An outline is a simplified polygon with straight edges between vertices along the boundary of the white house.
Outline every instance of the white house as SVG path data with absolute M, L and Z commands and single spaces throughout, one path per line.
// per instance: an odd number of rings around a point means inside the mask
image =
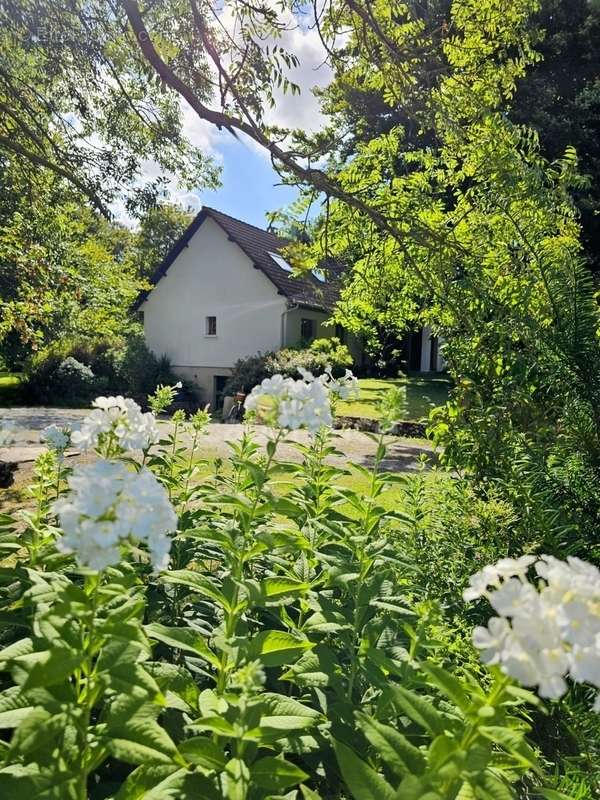
M 194 382 L 202 392 L 202 400 L 218 408 L 224 385 L 236 360 L 247 356 L 334 335 L 344 338 L 356 358 L 361 356 L 360 345 L 338 326 L 326 325 L 337 297 L 336 286 L 311 273 L 296 277 L 280 252 L 287 242 L 273 233 L 256 227 L 211 208 L 203 207 L 152 277 L 153 289 L 140 297 L 137 306 L 143 317 L 147 345 L 156 355 L 167 354 L 177 375 Z M 415 369 L 431 369 L 432 359 L 423 353 L 415 359 Z
M 143 316 L 146 341 L 153 353 L 168 355 L 176 374 L 193 382 L 201 389 L 204 401 L 217 406 L 224 385 L 235 362 L 240 358 L 323 337 L 344 334 L 338 327 L 325 325 L 336 298 L 336 291 L 331 285 L 310 274 L 299 277 L 292 276 L 290 266 L 279 253 L 286 242 L 272 232 L 265 231 L 210 208 L 204 207 L 181 237 L 153 276 L 154 288 L 139 299 L 138 307 Z M 356 343 L 348 342 L 349 346 L 356 350 Z

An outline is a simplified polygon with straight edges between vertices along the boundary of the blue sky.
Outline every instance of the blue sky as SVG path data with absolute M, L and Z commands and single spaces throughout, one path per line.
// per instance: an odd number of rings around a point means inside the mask
M 297 191 L 292 187 L 281 186 L 279 176 L 272 168 L 267 154 L 254 143 L 236 139 L 226 131 L 219 131 L 213 126 L 199 119 L 189 106 L 182 102 L 183 132 L 190 142 L 207 155 L 212 156 L 222 168 L 221 185 L 217 190 L 190 192 L 173 184 L 168 192 L 172 201 L 198 209 L 202 203 L 261 227 L 266 227 L 265 214 L 288 206 L 297 196 Z M 288 76 L 300 89 L 299 95 L 274 91 L 275 106 L 265 110 L 265 123 L 287 129 L 318 130 L 323 121 L 318 102 L 311 89 L 316 86 L 325 87 L 332 78 L 331 70 L 325 62 L 326 54 L 316 29 L 306 28 L 301 19 L 290 16 L 289 27 L 276 42 L 298 57 L 299 65 L 288 70 Z M 157 174 L 149 164 L 149 175 Z M 223 15 L 222 20 L 227 25 L 227 21 Z
M 297 196 L 297 190 L 292 187 L 278 185 L 282 181 L 272 167 L 268 158 L 254 147 L 230 136 L 220 137 L 218 151 L 222 161 L 221 187 L 214 191 L 203 191 L 199 192 L 201 202 L 259 227 L 266 227 L 266 213 L 289 205 Z

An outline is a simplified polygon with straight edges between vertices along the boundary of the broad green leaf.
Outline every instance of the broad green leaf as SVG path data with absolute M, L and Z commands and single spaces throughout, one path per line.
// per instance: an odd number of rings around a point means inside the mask
M 236 730 L 232 724 L 222 717 L 214 716 L 209 716 L 196 721 L 189 726 L 192 730 L 207 730 L 220 735 L 228 737 L 235 737 L 236 733 Z
M 355 716 L 359 726 L 369 741 L 373 746 L 388 768 L 401 777 L 408 773 L 419 774 L 423 772 L 426 763 L 423 753 L 416 747 L 401 733 L 395 729 L 378 721 L 362 712 L 356 712 Z
M 395 792 L 385 779 L 366 763 L 351 749 L 335 739 L 333 743 L 340 770 L 346 784 L 355 800 L 394 800 Z
M 219 660 L 216 655 L 212 652 L 206 643 L 204 636 L 199 632 L 191 628 L 182 628 L 165 626 L 158 623 L 151 623 L 144 626 L 144 630 L 150 638 L 160 641 L 172 647 L 193 653 L 205 659 L 214 666 L 219 666 Z
M 250 780 L 250 775 L 248 767 L 242 759 L 232 757 L 226 765 L 225 770 L 222 776 L 222 780 L 227 800 L 246 800 L 247 796 L 247 791 Z
M 483 782 L 482 786 L 487 796 L 493 800 L 514 800 L 517 796 L 511 787 L 500 778 L 487 771 L 483 777 Z
M 262 592 L 267 599 L 275 599 L 308 591 L 310 588 L 310 584 L 295 579 L 275 577 L 270 577 L 261 581 L 260 585 Z
M 200 573 L 189 570 L 179 570 L 175 571 L 161 573 L 160 580 L 169 584 L 186 586 L 196 593 L 200 594 L 211 599 L 227 611 L 231 610 L 230 605 L 225 597 L 219 589 L 206 577 Z
M 428 661 L 421 665 L 429 677 L 431 682 L 438 688 L 454 703 L 464 712 L 471 706 L 471 701 L 457 678 L 446 670 L 433 662 Z
M 176 747 L 166 730 L 155 720 L 160 708 L 150 703 L 138 704 L 137 698 L 118 697 L 111 706 L 106 723 L 106 744 L 117 758 L 132 764 L 182 762 Z M 131 715 L 127 714 L 128 706 L 131 710 Z
M 398 685 L 392 684 L 390 689 L 394 702 L 408 717 L 421 727 L 434 735 L 442 733 L 446 727 L 445 718 L 433 705 L 430 701 L 412 691 Z
M 159 763 L 170 764 L 174 763 L 171 757 L 151 746 L 138 741 L 112 736 L 107 742 L 107 746 L 112 755 L 116 758 L 127 763 L 136 765 L 143 764 L 154 764 Z
M 316 792 L 305 785 L 301 785 L 300 789 L 302 793 L 303 800 L 322 800 L 322 797 Z
M 307 639 L 284 631 L 272 630 L 259 632 L 251 641 L 249 648 L 249 658 L 260 660 L 262 664 L 270 667 L 288 664 L 314 645 Z
M 24 691 L 32 688 L 48 686 L 64 681 L 82 662 L 84 657 L 83 653 L 64 647 L 57 646 L 49 650 L 25 654 L 14 658 L 11 662 L 11 668 L 15 673 L 15 677 Z
M 42 770 L 36 765 L 23 766 L 19 764 L 0 769 L 0 788 L 2 800 L 21 800 L 25 797 L 29 800 L 80 800 L 81 794 L 79 789 L 80 783 L 77 776 L 70 772 L 47 769 Z
M 309 777 L 305 772 L 295 765 L 282 758 L 267 756 L 260 759 L 253 764 L 250 770 L 250 775 L 252 782 L 264 789 L 280 792 L 299 783 L 303 780 Z
M 151 764 L 140 766 L 130 774 L 115 796 L 113 800 L 214 800 L 218 795 L 218 791 L 215 785 L 200 773 L 191 773 L 186 770 L 172 766 Z
M 222 750 L 215 742 L 205 737 L 198 736 L 186 740 L 179 744 L 179 752 L 190 762 L 210 770 L 214 770 L 221 771 L 225 766 L 226 760 Z

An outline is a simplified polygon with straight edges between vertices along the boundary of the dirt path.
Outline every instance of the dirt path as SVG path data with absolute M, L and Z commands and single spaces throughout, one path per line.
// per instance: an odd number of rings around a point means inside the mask
M 0 448 L 0 460 L 18 463 L 15 486 L 22 485 L 29 477 L 33 461 L 45 449 L 40 441 L 40 432 L 49 425 L 78 427 L 89 410 L 82 409 L 34 408 L 18 408 L 0 409 L 0 422 L 13 423 L 16 427 L 14 444 L 7 448 Z M 418 440 L 390 437 L 384 468 L 394 471 L 409 472 L 417 469 L 419 459 L 422 455 L 433 456 L 432 446 L 423 440 Z M 339 463 L 353 462 L 366 466 L 372 463 L 376 447 L 375 443 L 363 432 L 352 430 L 336 431 L 335 445 L 343 455 L 336 458 Z M 229 451 L 227 442 L 239 440 L 243 431 L 243 426 L 214 423 L 209 426 L 208 433 L 202 438 L 200 454 L 210 458 L 227 458 Z M 279 449 L 283 459 L 299 460 L 300 455 L 292 445 L 284 443 Z M 269 436 L 269 429 L 263 426 L 256 426 L 256 436 L 260 444 L 264 444 Z M 305 443 L 309 437 L 303 432 L 296 432 L 289 439 Z M 160 420 L 159 426 L 166 434 L 172 427 L 171 422 Z M 78 461 L 90 459 L 88 455 L 83 456 L 72 450 L 70 457 Z

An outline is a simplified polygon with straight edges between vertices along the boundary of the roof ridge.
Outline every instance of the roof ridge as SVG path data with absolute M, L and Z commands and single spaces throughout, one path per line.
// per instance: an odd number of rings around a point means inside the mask
M 216 214 L 225 217 L 243 225 L 254 229 L 262 233 L 270 235 L 285 241 L 284 237 L 279 236 L 277 232 L 268 230 L 233 216 L 213 207 L 203 205 L 201 211 L 205 211 L 210 214 Z

